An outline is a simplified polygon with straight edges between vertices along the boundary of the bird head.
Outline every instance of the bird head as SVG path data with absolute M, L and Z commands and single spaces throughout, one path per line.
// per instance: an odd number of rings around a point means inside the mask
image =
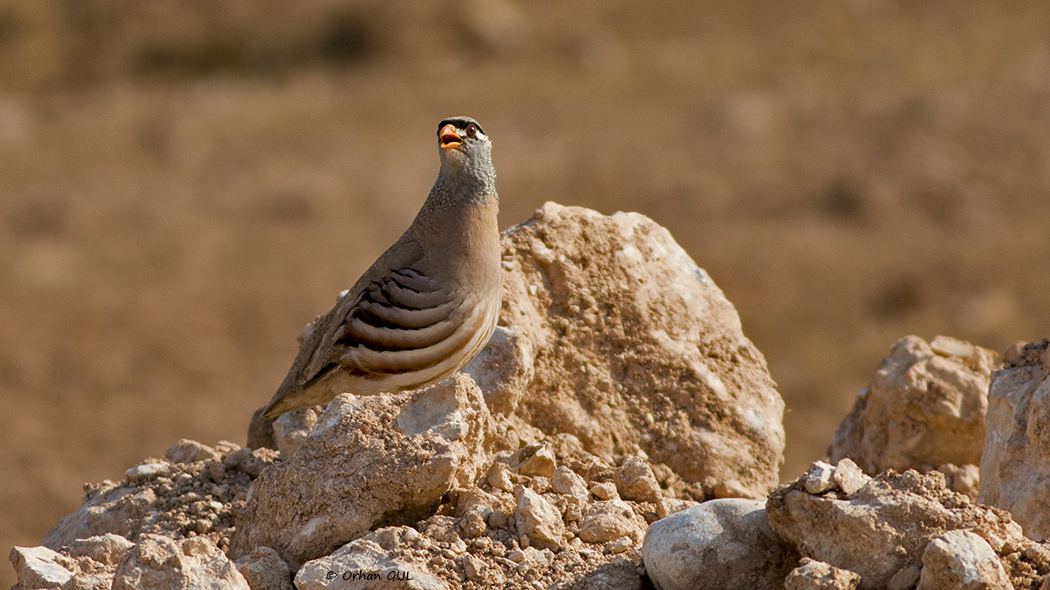
M 477 169 L 491 168 L 491 142 L 475 119 L 468 117 L 451 117 L 440 122 L 437 135 L 440 149 L 442 164 Z

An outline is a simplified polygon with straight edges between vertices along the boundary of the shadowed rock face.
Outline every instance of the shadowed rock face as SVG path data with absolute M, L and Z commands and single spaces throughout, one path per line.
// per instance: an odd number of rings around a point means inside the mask
M 1005 368 L 993 374 L 989 395 L 986 440 L 980 466 L 980 501 L 1010 511 L 1031 539 L 1050 538 L 1050 460 L 1050 340 L 1037 343 L 1031 343 L 1008 355 Z

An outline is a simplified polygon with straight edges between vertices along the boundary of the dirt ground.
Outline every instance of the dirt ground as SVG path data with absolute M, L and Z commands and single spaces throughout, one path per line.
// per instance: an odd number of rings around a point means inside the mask
M 182 439 L 243 442 L 250 413 L 269 398 L 294 356 L 296 334 L 406 228 L 436 175 L 435 123 L 448 115 L 474 115 L 493 139 L 504 227 L 522 221 L 547 199 L 609 212 L 636 210 L 665 225 L 737 306 L 746 333 L 764 354 L 788 406 L 786 480 L 823 454 L 834 428 L 893 343 L 901 336 L 947 334 L 997 350 L 1050 335 L 1050 108 L 1050 3 L 861 0 L 715 3 L 700 8 L 691 2 L 455 0 L 434 3 L 318 1 L 293 8 L 276 0 L 191 1 L 173 4 L 55 0 L 13 0 L 0 7 L 0 547 L 37 544 L 49 526 L 79 505 L 82 482 L 119 478 L 126 468 Z M 10 568 L 0 568 L 0 586 L 14 582 Z

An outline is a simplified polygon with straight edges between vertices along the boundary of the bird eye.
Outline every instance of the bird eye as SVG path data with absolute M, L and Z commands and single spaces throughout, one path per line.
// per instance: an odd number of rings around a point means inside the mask
M 467 134 L 470 136 L 475 136 L 477 132 L 477 127 L 472 124 L 468 126 L 467 130 Z

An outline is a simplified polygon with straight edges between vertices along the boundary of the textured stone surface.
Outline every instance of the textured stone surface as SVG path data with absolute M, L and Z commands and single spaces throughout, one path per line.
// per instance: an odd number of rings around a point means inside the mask
M 564 530 L 564 525 L 561 513 L 540 495 L 530 489 L 519 486 L 514 490 L 517 501 L 515 515 L 518 531 L 522 534 L 527 536 L 529 545 L 542 548 L 548 548 L 556 550 L 560 547 Z
M 607 217 L 590 210 L 547 203 L 529 220 L 504 232 L 504 302 L 499 324 L 513 331 L 513 337 L 500 337 L 491 356 L 482 355 L 470 368 L 490 399 L 498 400 L 499 412 L 518 417 L 548 434 L 573 433 L 587 450 L 612 463 L 642 451 L 654 461 L 668 465 L 686 481 L 711 485 L 734 479 L 748 496 L 761 497 L 775 486 L 784 444 L 781 400 L 760 353 L 743 335 L 737 313 L 708 275 L 693 262 L 666 231 L 642 215 L 623 212 Z M 489 373 L 509 377 L 490 380 Z
M 832 463 L 849 456 L 870 476 L 889 469 L 900 471 L 912 468 L 925 472 L 947 463 L 962 465 L 979 463 L 984 445 L 984 425 L 990 374 L 998 365 L 998 354 L 952 338 L 938 336 L 929 343 L 913 335 L 899 340 L 880 364 L 876 375 L 858 395 L 851 412 L 839 425 L 829 448 Z
M 141 533 L 155 533 L 176 538 L 205 534 L 220 547 L 228 546 L 229 530 L 233 523 L 233 512 L 243 504 L 252 480 L 274 461 L 276 453 L 268 449 L 250 450 L 224 441 L 212 448 L 194 441 L 181 440 L 165 453 L 175 462 L 152 459 L 128 470 L 129 474 L 119 483 L 109 481 L 86 486 L 85 502 L 77 511 L 63 518 L 45 534 L 42 544 L 55 550 L 78 540 L 113 533 L 135 543 Z
M 769 526 L 762 501 L 741 499 L 722 499 L 710 501 L 677 513 L 650 526 L 645 536 L 642 552 L 647 573 L 659 590 L 779 590 L 783 588 L 785 576 L 797 565 L 798 555 L 777 536 Z
M 998 557 L 987 542 L 979 536 L 971 532 L 963 530 L 951 530 L 931 540 L 923 552 L 921 575 L 917 590 L 1013 590 L 1013 587 Z
M 1005 368 L 994 373 L 991 381 L 984 453 L 980 466 L 980 501 L 1009 511 L 1031 539 L 1050 539 L 1050 429 L 1050 342 L 1044 341 L 1026 346 L 1008 359 Z
M 592 503 L 586 510 L 580 521 L 579 536 L 583 541 L 591 543 L 605 543 L 624 537 L 629 537 L 638 541 L 643 537 L 646 526 L 645 520 L 635 514 L 631 506 L 619 499 L 614 499 Z
M 158 535 L 143 535 L 139 543 L 125 554 L 114 575 L 112 590 L 250 590 L 246 581 L 226 555 L 204 536 L 178 541 Z
M 821 494 L 811 494 L 806 489 L 806 476 L 771 494 L 766 506 L 769 522 L 775 532 L 794 545 L 802 555 L 861 575 L 860 589 L 908 588 L 918 580 L 916 574 L 923 565 L 923 555 L 932 540 L 950 531 L 969 530 L 987 542 L 999 559 L 1015 588 L 1037 587 L 1042 575 L 1050 573 L 1050 563 L 1044 555 L 1045 548 L 1024 538 L 1019 527 L 1005 511 L 971 503 L 967 497 L 947 489 L 943 474 L 936 471 L 923 475 L 911 470 L 901 474 L 889 471 L 879 475 L 848 496 L 838 487 Z
M 292 576 L 288 567 L 280 557 L 276 551 L 268 547 L 263 546 L 256 548 L 249 554 L 235 561 L 235 566 L 245 579 L 252 590 L 294 590 L 292 583 Z
M 44 547 L 13 547 L 10 552 L 10 560 L 14 566 L 20 587 L 28 589 L 47 589 L 60 588 L 72 579 L 75 574 L 70 570 L 71 564 L 67 557 L 51 549 Z
M 254 484 L 251 497 L 237 518 L 237 528 L 231 539 L 231 555 L 238 559 L 260 545 L 275 549 L 288 563 L 299 564 L 322 556 L 387 520 L 410 522 L 433 513 L 444 495 L 454 487 L 466 487 L 476 481 L 488 456 L 484 450 L 493 436 L 493 425 L 481 393 L 469 376 L 460 374 L 426 390 L 387 396 L 356 397 L 345 393 L 331 402 L 312 432 L 293 456 L 269 469 Z
M 854 572 L 834 567 L 829 564 L 804 557 L 800 562 L 800 566 L 791 571 L 786 578 L 784 586 L 785 590 L 855 590 L 860 582 L 860 576 Z

